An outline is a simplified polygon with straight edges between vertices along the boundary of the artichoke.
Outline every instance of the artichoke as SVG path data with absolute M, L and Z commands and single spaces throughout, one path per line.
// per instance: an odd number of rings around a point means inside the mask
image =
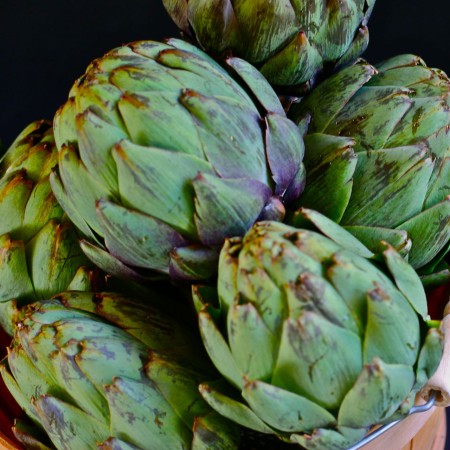
M 23 130 L 8 150 L 0 162 L 0 291 L 0 325 L 11 335 L 17 312 L 15 307 L 49 297 L 66 289 L 89 289 L 95 281 L 94 274 L 88 267 L 92 265 L 80 249 L 75 229 L 69 221 L 52 193 L 49 178 L 51 170 L 57 163 L 58 153 L 55 147 L 51 125 L 44 121 L 36 121 Z
M 40 448 L 44 445 L 68 450 L 107 449 L 123 450 L 140 449 L 152 450 L 171 449 L 235 449 L 239 434 L 235 426 L 217 415 L 203 400 L 198 391 L 198 383 L 214 374 L 202 352 L 198 336 L 166 314 L 148 305 L 114 293 L 95 294 L 67 292 L 52 300 L 30 305 L 24 318 L 17 326 L 13 344 L 1 366 L 3 380 L 18 402 L 35 423 L 34 427 L 18 421 L 13 432 L 26 447 Z M 38 437 L 46 434 L 52 443 Z
M 450 186 L 448 182 L 450 171 L 450 80 L 442 71 L 428 68 L 420 58 L 412 55 L 403 55 L 390 59 L 375 67 L 363 62 L 344 69 L 319 85 L 316 90 L 302 100 L 290 113 L 297 122 L 304 114 L 311 114 L 311 121 L 305 143 L 307 149 L 305 163 L 308 175 L 307 188 L 299 202 L 301 206 L 314 208 L 346 227 L 368 246 L 375 251 L 381 240 L 386 240 L 408 257 L 410 264 L 425 275 L 440 271 L 439 262 L 448 250 L 450 234 Z M 290 222 L 297 226 L 301 224 L 301 213 Z
M 368 42 L 367 22 L 376 0 L 314 0 L 183 0 L 163 0 L 164 5 L 178 27 L 186 34 L 193 37 L 204 50 L 218 57 L 227 52 L 247 60 L 258 68 L 271 84 L 276 86 L 303 89 L 311 85 L 319 74 L 329 72 L 335 67 L 352 62 L 366 49 Z
M 269 221 L 257 223 L 244 237 L 227 240 L 221 253 L 217 289 L 221 310 L 214 310 L 214 289 L 198 286 L 193 289 L 198 307 L 200 328 L 205 346 L 213 362 L 234 389 L 223 383 L 203 383 L 200 390 L 208 403 L 221 414 L 246 427 L 268 434 L 276 434 L 282 440 L 299 443 L 307 449 L 334 450 L 348 448 L 363 437 L 370 426 L 395 419 L 406 413 L 414 402 L 414 396 L 436 369 L 442 353 L 442 333 L 427 320 L 426 298 L 419 278 L 415 272 L 392 247 L 386 246 L 379 260 L 350 233 L 317 212 L 304 209 L 302 213 L 312 229 L 297 229 L 284 224 Z
M 225 238 L 244 234 L 256 220 L 263 218 L 277 220 L 284 216 L 285 204 L 299 197 L 304 185 L 303 140 L 298 128 L 286 116 L 278 98 L 266 81 L 254 68 L 242 60 L 230 58 L 226 66 L 237 75 L 248 90 L 242 87 L 222 68 L 200 50 L 180 40 L 170 40 L 165 43 L 142 41 L 115 49 L 90 65 L 85 74 L 73 85 L 68 102 L 57 112 L 54 123 L 55 138 L 59 151 L 59 173 L 54 173 L 51 180 L 54 193 L 69 216 L 87 239 L 82 248 L 98 266 L 115 275 L 140 280 L 157 273 L 191 279 L 207 278 L 215 273 L 218 254 Z

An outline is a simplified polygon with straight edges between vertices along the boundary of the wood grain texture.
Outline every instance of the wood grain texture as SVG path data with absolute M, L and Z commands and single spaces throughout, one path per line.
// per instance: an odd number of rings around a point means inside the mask
M 443 450 L 445 445 L 446 433 L 446 422 L 445 409 L 434 407 L 428 412 L 413 414 L 372 442 L 363 447 L 366 450 Z
M 11 441 L 3 434 L 0 431 L 0 450 L 17 450 L 22 448 L 17 445 L 18 444 L 15 444 Z

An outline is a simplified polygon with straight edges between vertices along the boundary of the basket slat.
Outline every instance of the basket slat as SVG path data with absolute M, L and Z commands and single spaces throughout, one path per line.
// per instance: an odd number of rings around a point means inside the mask
M 0 450 L 17 450 L 22 448 L 17 445 L 18 444 L 15 444 L 11 441 L 4 435 L 0 432 Z
M 363 447 L 363 450 L 444 450 L 446 435 L 446 416 L 444 408 L 436 407 L 432 407 L 429 411 L 421 413 L 414 414 L 408 417 L 396 426 L 392 428 L 367 445 Z

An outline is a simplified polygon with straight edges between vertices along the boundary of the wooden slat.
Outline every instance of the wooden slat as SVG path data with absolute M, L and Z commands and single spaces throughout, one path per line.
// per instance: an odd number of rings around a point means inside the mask
M 446 442 L 447 432 L 447 421 L 445 409 L 440 408 L 440 417 L 435 429 L 435 438 L 434 443 L 431 450 L 444 450 Z M 420 447 L 418 447 L 414 450 L 420 450 Z
M 18 447 L 3 434 L 0 431 L 0 450 L 16 450 L 20 447 Z
M 399 424 L 388 431 L 372 442 L 363 447 L 366 450 L 443 450 L 445 445 L 446 429 L 445 408 L 432 408 L 429 412 L 414 414 L 405 419 Z

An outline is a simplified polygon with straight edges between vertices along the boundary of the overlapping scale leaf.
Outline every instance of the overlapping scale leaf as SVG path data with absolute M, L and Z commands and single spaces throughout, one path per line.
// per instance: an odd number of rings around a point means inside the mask
M 211 289 L 199 286 L 193 290 L 199 315 L 200 330 L 205 347 L 213 363 L 230 384 L 202 383 L 200 390 L 207 403 L 219 413 L 243 426 L 262 433 L 274 433 L 281 439 L 298 443 L 310 450 L 318 448 L 340 450 L 353 446 L 375 424 L 395 419 L 407 413 L 412 404 L 411 400 L 436 367 L 436 361 L 442 354 L 442 335 L 427 322 L 425 293 L 417 273 L 392 247 L 384 243 L 376 256 L 349 232 L 316 211 L 302 208 L 298 211 L 297 220 L 302 222 L 302 229 L 271 221 L 259 222 L 243 237 L 227 240 L 221 252 L 216 299 Z M 217 301 L 222 308 L 220 313 L 213 307 Z
M 235 450 L 238 443 L 236 427 L 214 413 L 198 392 L 198 384 L 203 380 L 217 375 L 205 356 L 193 330 L 151 304 L 152 291 L 148 291 L 146 301 L 114 293 L 65 292 L 53 300 L 43 301 L 29 306 L 17 328 L 8 356 L 1 364 L 1 372 L 7 386 L 35 423 L 37 430 L 25 429 L 17 435 L 24 445 L 32 441 L 40 444 L 39 433 L 47 435 L 55 448 L 62 449 L 85 448 L 188 448 L 193 450 L 206 448 L 205 438 L 214 449 Z M 160 293 L 154 292 L 156 303 Z M 30 373 L 34 381 L 29 382 Z
M 449 167 L 450 81 L 443 71 L 427 67 L 421 59 L 412 55 L 399 55 L 374 67 L 364 61 L 343 69 L 327 79 L 290 111 L 291 118 L 300 123 L 305 115 L 311 116 L 309 134 L 305 138 L 306 151 L 307 187 L 298 204 L 307 207 L 313 207 L 345 226 L 374 251 L 379 251 L 383 240 L 388 242 L 404 255 L 413 266 L 429 277 L 447 251 L 450 234 L 448 225 L 447 198 L 450 192 L 447 180 Z M 292 223 L 296 223 L 295 214 Z
M 67 289 L 74 279 L 78 271 L 92 266 L 79 247 L 77 234 L 54 195 L 51 188 L 49 178 L 57 163 L 57 152 L 51 127 L 47 121 L 35 121 L 24 129 L 4 155 L 0 162 L 0 253 L 3 255 L 0 262 L 0 324 L 8 333 L 12 335 L 19 308 L 25 304 L 54 295 L 59 292 Z M 92 283 L 74 283 L 73 289 L 83 289 Z M 94 283 L 94 273 L 88 275 Z
M 196 40 L 200 46 L 215 57 L 219 57 L 227 52 L 240 57 L 255 65 L 272 84 L 277 86 L 303 89 L 314 83 L 315 78 L 325 72 L 327 73 L 337 66 L 352 63 L 366 48 L 368 41 L 367 23 L 374 5 L 374 0 L 354 0 L 323 2 L 294 1 L 238 0 L 163 0 L 164 5 L 174 21 L 182 31 Z

